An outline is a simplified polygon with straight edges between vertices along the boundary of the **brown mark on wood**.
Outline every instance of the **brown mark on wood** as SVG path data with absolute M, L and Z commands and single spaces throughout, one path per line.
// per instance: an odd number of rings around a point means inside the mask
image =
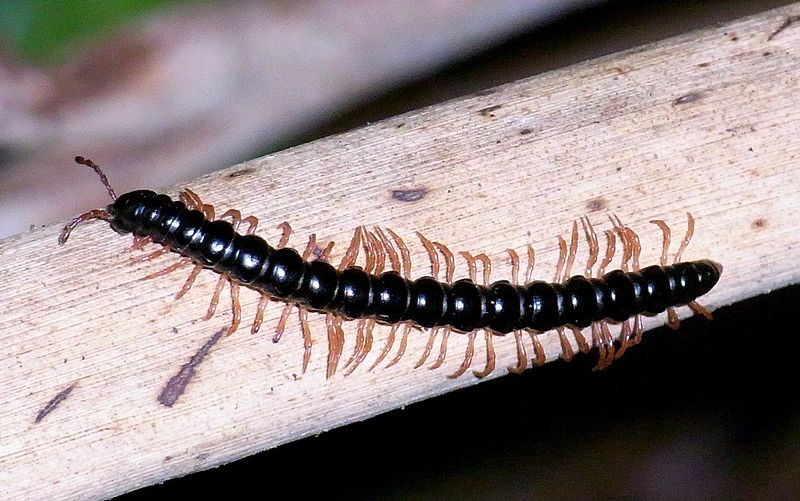
M 676 106 L 693 102 L 701 98 L 703 93 L 696 92 L 694 93 L 689 93 L 681 96 L 675 99 L 672 104 Z
M 413 202 L 418 201 L 424 198 L 427 194 L 428 190 L 424 188 L 416 188 L 418 189 L 396 190 L 391 190 L 391 195 L 393 199 L 404 202 Z
M 481 116 L 493 118 L 495 117 L 495 113 L 491 113 L 502 107 L 502 105 L 493 105 L 478 110 L 478 112 Z
M 524 128 L 520 130 L 519 134 L 522 135 L 526 135 L 531 133 L 533 131 L 529 128 Z
M 592 199 L 591 199 L 586 203 L 586 207 L 589 212 L 595 212 L 603 210 L 607 208 L 608 204 L 607 200 L 602 197 L 597 197 Z
M 697 67 L 701 68 L 705 68 L 710 66 L 712 64 L 709 62 L 704 62 L 696 65 Z
M 245 168 L 238 171 L 236 171 L 231 173 L 226 176 L 228 179 L 232 179 L 247 175 L 254 172 L 256 170 L 253 168 Z
M 194 374 L 196 368 L 203 360 L 210 350 L 222 337 L 227 329 L 221 329 L 210 338 L 192 357 L 189 362 L 182 366 L 180 370 L 168 381 L 157 398 L 158 402 L 167 407 L 172 407 L 184 392 Z
M 771 41 L 773 38 L 796 22 L 800 21 L 800 15 L 791 15 L 793 16 L 788 16 L 784 19 L 783 23 L 768 36 L 767 41 Z
M 768 221 L 764 218 L 758 218 L 752 222 L 751 226 L 753 230 L 758 231 L 762 230 L 767 227 L 768 223 Z
M 496 89 L 484 89 L 486 90 L 481 90 L 474 93 L 475 96 L 487 96 L 493 94 L 497 92 Z
M 62 402 L 68 397 L 77 385 L 79 381 L 76 381 L 58 393 L 38 412 L 34 422 L 36 425 L 40 422 Z

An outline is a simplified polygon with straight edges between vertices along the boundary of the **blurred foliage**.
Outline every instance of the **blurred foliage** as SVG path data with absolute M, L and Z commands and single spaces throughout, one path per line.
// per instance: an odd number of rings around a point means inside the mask
M 184 2 L 186 0 L 0 0 L 0 40 L 19 56 L 30 61 L 40 63 L 57 63 L 64 60 L 78 43 L 84 39 L 110 32 L 131 22 L 146 14 Z

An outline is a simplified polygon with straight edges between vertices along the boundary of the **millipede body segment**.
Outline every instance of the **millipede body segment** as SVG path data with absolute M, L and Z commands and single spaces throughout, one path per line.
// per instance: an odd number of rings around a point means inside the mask
M 240 316 L 238 289 L 241 284 L 262 294 L 252 331 L 258 331 L 269 299 L 287 303 L 274 339 L 279 339 L 292 308 L 298 308 L 305 344 L 304 371 L 308 362 L 312 341 L 307 322 L 308 311 L 325 313 L 329 341 L 328 376 L 336 370 L 343 344 L 342 320 L 358 319 L 356 349 L 347 366 L 351 373 L 370 352 L 374 323 L 392 324 L 390 338 L 374 368 L 387 354 L 400 327 L 404 330 L 401 351 L 390 365 L 401 357 L 410 328 L 430 329 L 430 336 L 421 365 L 429 354 L 436 335 L 444 334 L 437 366 L 443 361 L 448 337 L 452 331 L 468 333 L 470 342 L 464 365 L 453 375 L 460 375 L 470 366 L 475 336 L 482 331 L 487 342 L 487 368 L 477 376 L 487 375 L 494 367 L 492 336 L 513 333 L 517 340 L 518 366 L 509 368 L 516 373 L 528 366 L 522 335 L 527 332 L 533 341 L 536 364 L 545 358 L 536 335 L 557 328 L 562 341 L 562 357 L 571 358 L 572 349 L 563 329 L 571 329 L 582 352 L 590 348 L 580 330 L 592 326 L 592 344 L 601 347 L 599 367 L 604 367 L 641 337 L 641 316 L 669 311 L 670 325 L 678 327 L 674 307 L 687 304 L 697 313 L 709 313 L 694 300 L 710 291 L 719 279 L 723 267 L 710 260 L 683 262 L 679 259 L 693 232 L 693 220 L 672 265 L 667 262 L 670 230 L 662 221 L 655 221 L 665 234 L 661 264 L 640 268 L 638 236 L 615 218 L 613 231 L 606 231 L 607 251 L 599 267 L 594 271 L 600 250 L 596 235 L 587 218 L 581 221 L 591 251 L 585 274 L 570 276 L 576 252 L 578 230 L 574 223 L 570 246 L 561 239 L 561 255 L 555 281 L 530 280 L 534 252 L 529 248 L 529 267 L 525 283 L 518 283 L 519 257 L 509 249 L 514 279 L 489 282 L 491 263 L 487 256 L 461 253 L 469 265 L 470 277 L 453 281 L 454 257 L 447 247 L 418 235 L 430 256 L 433 275 L 411 279 L 409 251 L 400 237 L 390 230 L 358 228 L 339 267 L 326 261 L 331 245 L 313 259 L 314 235 L 303 254 L 286 246 L 291 229 L 285 222 L 283 237 L 276 247 L 254 234 L 258 221 L 253 217 L 244 218 L 234 209 L 215 219 L 213 207 L 205 204 L 189 189 L 181 193 L 180 201 L 149 190 L 132 191 L 117 197 L 97 165 L 78 156 L 75 160 L 96 169 L 114 201 L 104 209 L 96 209 L 77 217 L 66 226 L 59 240 L 63 245 L 73 228 L 86 219 L 106 219 L 117 233 L 134 235 L 134 249 L 152 242 L 162 247 L 138 260 L 148 260 L 171 251 L 183 256 L 179 262 L 146 278 L 163 275 L 188 264 L 196 266 L 178 296 L 185 294 L 203 267 L 221 274 L 207 318 L 213 315 L 224 283 L 230 283 L 234 315 L 228 334 L 238 327 Z M 622 268 L 604 272 L 614 255 L 617 236 L 623 245 Z M 439 255 L 445 259 L 446 280 L 439 280 Z M 367 261 L 364 267 L 354 265 L 358 253 L 363 248 Z M 608 323 L 622 323 L 620 336 L 611 335 Z M 477 262 L 483 265 L 483 283 L 477 281 Z M 391 269 L 383 270 L 388 259 Z M 244 222 L 247 231 L 238 231 Z

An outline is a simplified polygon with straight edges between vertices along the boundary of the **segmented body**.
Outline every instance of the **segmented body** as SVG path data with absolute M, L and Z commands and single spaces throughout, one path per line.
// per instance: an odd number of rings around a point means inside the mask
M 521 331 L 540 333 L 558 328 L 565 353 L 572 350 L 564 340 L 563 327 L 572 328 L 582 352 L 589 349 L 579 330 L 592 325 L 595 344 L 602 344 L 601 365 L 607 365 L 608 349 L 613 356 L 613 340 L 607 330 L 607 323 L 637 319 L 633 327 L 624 323 L 622 344 L 640 336 L 641 314 L 654 315 L 670 309 L 670 323 L 677 322 L 673 307 L 688 304 L 694 311 L 707 314 L 694 300 L 712 289 L 720 277 L 721 267 L 710 260 L 665 263 L 669 236 L 665 224 L 665 246 L 661 264 L 638 268 L 638 237 L 620 223 L 616 230 L 627 247 L 624 268 L 591 277 L 592 262 L 587 264 L 587 275 L 568 276 L 578 235 L 574 226 L 570 261 L 560 278 L 564 250 L 555 282 L 533 281 L 524 284 L 503 280 L 489 283 L 486 257 L 484 284 L 475 281 L 475 259 L 468 255 L 472 277 L 452 281 L 452 253 L 448 265 L 448 281 L 429 276 L 412 279 L 397 266 L 380 273 L 374 257 L 365 270 L 346 258 L 338 269 L 323 259 L 308 260 L 310 248 L 302 255 L 282 242 L 275 248 L 253 233 L 257 222 L 253 217 L 247 233 L 237 232 L 241 219 L 237 211 L 231 211 L 233 223 L 213 218 L 213 211 L 190 191 L 184 192 L 181 202 L 148 190 L 132 191 L 117 198 L 101 174 L 114 202 L 104 210 L 91 211 L 75 219 L 63 230 L 62 244 L 76 224 L 96 217 L 108 220 L 115 231 L 123 234 L 132 233 L 139 242 L 155 242 L 163 247 L 155 256 L 171 250 L 185 257 L 180 264 L 195 263 L 196 271 L 178 295 L 185 293 L 197 271 L 206 267 L 222 275 L 231 285 L 235 311 L 238 307 L 238 284 L 244 285 L 263 294 L 254 330 L 258 330 L 267 298 L 281 300 L 300 307 L 301 319 L 307 310 L 329 313 L 340 325 L 342 319 L 361 319 L 356 357 L 363 360 L 367 350 L 362 334 L 365 319 L 369 321 L 369 343 L 374 322 L 434 329 L 425 354 L 427 358 L 437 328 L 471 333 L 469 361 L 475 332 L 484 330 L 488 344 L 492 335 L 515 334 L 522 365 Z M 371 233 L 357 231 L 350 249 L 362 243 L 381 255 L 394 250 L 382 233 Z M 593 260 L 597 257 L 596 236 L 584 227 L 590 242 L 594 237 Z M 600 269 L 604 270 L 613 255 L 613 242 L 609 239 L 610 251 Z M 420 235 L 434 263 L 434 246 Z M 303 323 L 307 355 L 312 343 Z M 213 313 L 222 283 L 221 279 L 209 316 Z M 633 269 L 627 269 L 627 262 L 635 252 Z M 329 323 L 329 338 L 337 325 Z M 517 268 L 516 253 L 508 251 Z M 237 310 L 231 332 L 238 326 Z M 537 351 L 536 358 L 541 364 L 543 354 Z M 679 254 L 692 234 L 690 229 Z M 434 244 L 440 250 L 450 253 L 440 244 Z M 81 161 L 98 170 L 90 161 Z M 535 350 L 542 350 L 535 339 Z M 400 249 L 408 252 L 399 240 Z M 163 271 L 173 271 L 178 265 Z
M 599 320 L 624 321 L 637 314 L 658 314 L 672 306 L 686 304 L 709 291 L 718 279 L 715 265 L 708 261 L 683 262 L 667 266 L 654 265 L 635 271 L 614 270 L 599 278 L 571 277 L 564 283 L 537 281 L 517 286 L 504 279 L 485 286 L 466 278 L 448 284 L 425 276 L 410 281 L 391 269 L 376 276 L 355 265 L 340 271 L 328 262 L 320 260 L 306 261 L 292 248 L 274 248 L 259 236 L 238 234 L 229 221 L 208 221 L 200 211 L 191 209 L 167 196 L 144 190 L 123 194 L 111 208 L 112 226 L 119 232 L 145 237 L 270 297 L 301 303 L 313 310 L 336 313 L 348 319 L 373 318 L 388 324 L 408 320 L 422 327 L 449 326 L 463 333 L 487 327 L 497 334 L 506 334 L 519 329 L 530 329 L 541 332 L 568 325 L 584 328 Z

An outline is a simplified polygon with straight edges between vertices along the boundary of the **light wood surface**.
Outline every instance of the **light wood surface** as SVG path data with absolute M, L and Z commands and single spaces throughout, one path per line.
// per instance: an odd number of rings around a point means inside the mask
M 333 257 L 338 262 L 355 225 L 379 225 L 394 229 L 411 244 L 415 275 L 428 274 L 427 256 L 413 235 L 416 229 L 456 250 L 485 251 L 494 259 L 493 279 L 510 277 L 506 247 L 522 252 L 529 242 L 537 251 L 537 278 L 552 279 L 557 255 L 556 235 L 566 235 L 572 221 L 586 213 L 600 230 L 610 228 L 607 215 L 613 211 L 641 235 L 644 263 L 656 262 L 661 233 L 647 221 L 660 217 L 682 235 L 687 210 L 696 215 L 697 230 L 685 258 L 712 258 L 726 267 L 721 282 L 703 301 L 710 309 L 798 281 L 800 253 L 795 224 L 800 199 L 799 132 L 800 25 L 791 25 L 769 39 L 786 18 L 800 12 L 799 4 L 549 73 L 408 114 L 233 167 L 185 184 L 220 211 L 233 206 L 260 218 L 259 234 L 276 243 L 279 223 L 288 220 L 296 231 L 290 244 L 301 249 L 312 231 L 321 242 L 336 241 Z M 278 345 L 268 341 L 282 307 L 271 304 L 261 334 L 248 333 L 259 295 L 243 290 L 243 328 L 211 347 L 184 392 L 171 408 L 156 401 L 161 389 L 230 318 L 227 292 L 214 319 L 201 321 L 217 277 L 206 270 L 186 298 L 172 301 L 189 270 L 144 282 L 140 278 L 175 261 L 174 255 L 131 267 L 125 250 L 131 243 L 98 221 L 79 227 L 65 246 L 56 245 L 60 225 L 37 229 L 0 242 L 0 278 L 4 285 L 0 315 L 0 498 L 103 498 L 219 464 L 480 381 L 467 374 L 453 381 L 444 376 L 460 365 L 466 336 L 453 336 L 445 368 L 412 370 L 428 335 L 414 331 L 405 357 L 394 368 L 368 371 L 389 330 L 376 328 L 376 344 L 366 362 L 350 376 L 325 379 L 326 340 L 322 316 L 310 315 L 316 343 L 307 374 L 300 374 L 303 347 L 295 317 Z M 516 358 L 512 337 L 497 340 L 498 378 Z M 72 390 L 50 413 L 34 423 L 46 403 L 73 385 Z M 557 335 L 540 336 L 550 359 L 559 356 Z M 343 359 L 348 358 L 356 336 L 351 322 Z M 402 201 L 401 190 L 417 190 L 420 200 Z M 481 341 L 473 368 L 484 367 Z M 649 327 L 665 323 L 663 316 L 646 321 Z M 459 261 L 457 276 L 465 276 L 465 266 Z M 64 169 L 79 168 L 65 159 Z

